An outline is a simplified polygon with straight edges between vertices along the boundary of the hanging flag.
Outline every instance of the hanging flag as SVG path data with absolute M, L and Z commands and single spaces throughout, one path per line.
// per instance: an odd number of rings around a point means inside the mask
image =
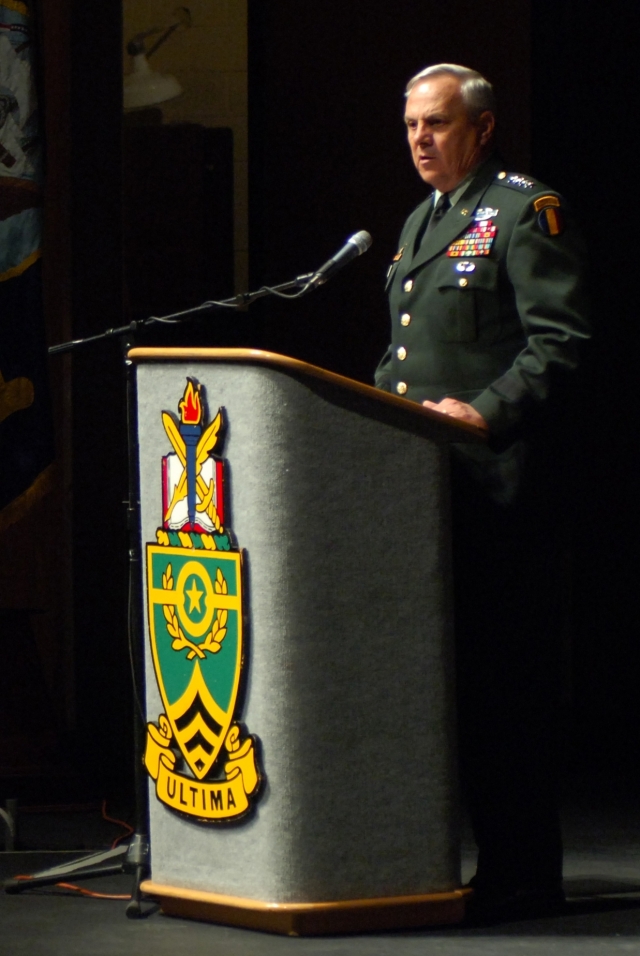
M 19 519 L 33 500 L 48 487 L 54 453 L 50 402 L 48 390 L 41 268 L 42 198 L 42 147 L 39 135 L 35 75 L 35 37 L 30 4 L 16 0 L 0 0 L 0 530 Z

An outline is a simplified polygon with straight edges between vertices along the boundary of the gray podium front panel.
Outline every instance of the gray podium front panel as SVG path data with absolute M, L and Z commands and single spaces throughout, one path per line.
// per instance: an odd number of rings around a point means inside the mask
M 161 458 L 169 450 L 160 412 L 175 411 L 189 375 L 204 385 L 211 416 L 223 405 L 229 426 L 222 453 L 227 463 L 228 525 L 246 554 L 245 571 L 248 617 L 248 661 L 242 722 L 260 739 L 266 783 L 253 817 L 236 825 L 203 825 L 183 819 L 161 804 L 150 786 L 151 865 L 153 882 L 270 902 L 314 902 L 440 892 L 460 887 L 453 729 L 452 666 L 446 448 L 411 428 L 402 428 L 365 413 L 339 391 L 265 365 L 154 361 L 137 366 L 143 544 L 154 541 L 161 518 Z M 147 637 L 146 656 L 147 707 L 150 720 L 162 711 Z

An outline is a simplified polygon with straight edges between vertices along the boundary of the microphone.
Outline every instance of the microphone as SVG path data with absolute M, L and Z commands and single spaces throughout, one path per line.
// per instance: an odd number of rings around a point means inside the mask
M 370 234 L 364 230 L 358 232 L 349 238 L 341 250 L 325 263 L 315 272 L 309 282 L 309 286 L 319 286 L 323 284 L 334 274 L 356 257 L 367 251 L 373 242 Z

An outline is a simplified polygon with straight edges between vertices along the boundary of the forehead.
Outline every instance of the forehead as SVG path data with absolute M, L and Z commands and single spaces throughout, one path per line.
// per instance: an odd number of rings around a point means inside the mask
M 418 82 L 411 90 L 406 101 L 405 116 L 410 117 L 423 116 L 433 113 L 456 113 L 465 110 L 460 89 L 460 82 L 456 77 L 449 75 L 441 75 Z

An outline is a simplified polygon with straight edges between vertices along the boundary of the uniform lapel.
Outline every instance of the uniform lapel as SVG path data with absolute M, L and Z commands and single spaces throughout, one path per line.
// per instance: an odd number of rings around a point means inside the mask
M 436 228 L 425 237 L 411 262 L 409 272 L 418 268 L 439 254 L 459 236 L 467 227 L 472 220 L 475 206 L 466 205 L 461 208 L 466 209 L 467 215 L 461 215 L 460 202 L 454 207 L 449 210 Z
M 435 229 L 425 237 L 416 254 L 410 261 L 406 271 L 407 275 L 438 255 L 467 229 L 474 217 L 475 211 L 479 204 L 485 191 L 493 180 L 496 171 L 499 167 L 495 161 L 490 160 L 483 164 L 463 195 L 454 206 L 448 211 Z
M 411 222 L 402 233 L 401 241 L 402 256 L 397 262 L 393 262 L 387 276 L 386 287 L 388 288 L 393 278 L 397 275 L 404 276 L 412 267 L 413 252 L 417 235 L 422 229 L 425 219 L 430 216 L 433 206 L 433 194 L 417 208 Z

